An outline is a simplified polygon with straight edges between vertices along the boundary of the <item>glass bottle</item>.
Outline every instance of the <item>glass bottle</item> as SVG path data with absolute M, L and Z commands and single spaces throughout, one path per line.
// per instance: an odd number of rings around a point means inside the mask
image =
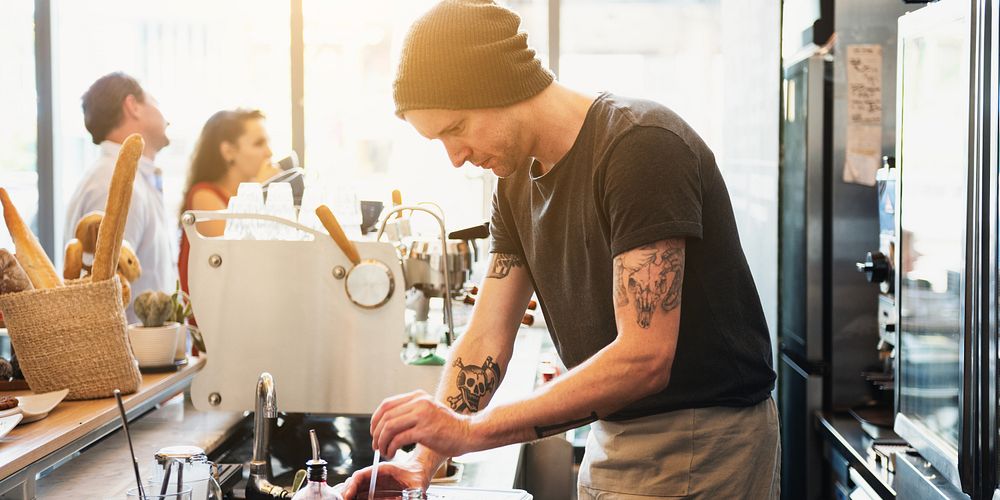
M 295 494 L 292 500 L 343 500 L 342 496 L 332 487 L 327 484 L 327 462 L 319 458 L 319 445 L 315 430 L 310 430 L 310 439 L 312 447 L 312 459 L 307 462 L 307 484 Z

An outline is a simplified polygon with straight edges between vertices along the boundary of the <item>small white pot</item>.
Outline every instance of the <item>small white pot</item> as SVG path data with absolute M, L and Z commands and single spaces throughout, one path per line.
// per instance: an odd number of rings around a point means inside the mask
M 134 356 L 139 363 L 139 367 L 161 367 L 173 364 L 180 334 L 184 325 L 175 322 L 171 322 L 159 327 L 144 327 L 141 323 L 131 324 L 128 328 L 128 333 Z
M 174 356 L 174 361 L 176 362 L 185 359 L 187 355 L 187 349 L 188 327 L 186 324 L 180 324 L 177 334 L 176 348 Z

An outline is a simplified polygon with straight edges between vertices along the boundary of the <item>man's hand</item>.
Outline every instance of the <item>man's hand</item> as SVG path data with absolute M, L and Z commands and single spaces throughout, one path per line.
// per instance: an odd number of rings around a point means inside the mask
M 416 391 L 383 400 L 373 415 L 371 422 L 371 431 L 374 446 L 384 457 L 392 457 L 401 446 L 414 443 L 422 445 L 445 457 L 456 456 L 476 449 L 476 443 L 479 439 L 472 430 L 472 416 L 457 413 L 443 404 L 434 400 L 432 396 L 424 391 Z
M 378 476 L 376 480 L 376 492 L 389 491 L 400 491 L 409 488 L 420 487 L 426 490 L 430 483 L 430 476 L 426 471 L 424 466 L 418 460 L 413 459 L 403 462 L 385 462 L 380 464 Z M 372 466 L 356 472 L 343 483 L 336 487 L 345 500 L 353 500 L 358 494 L 363 498 L 367 497 Z

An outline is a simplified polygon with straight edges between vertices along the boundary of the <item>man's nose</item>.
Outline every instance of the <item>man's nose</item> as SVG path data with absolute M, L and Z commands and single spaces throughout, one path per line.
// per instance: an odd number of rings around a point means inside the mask
M 446 143 L 445 146 L 447 152 L 450 160 L 455 168 L 460 167 L 466 163 L 471 154 L 471 150 L 468 148 L 463 146 L 451 145 Z

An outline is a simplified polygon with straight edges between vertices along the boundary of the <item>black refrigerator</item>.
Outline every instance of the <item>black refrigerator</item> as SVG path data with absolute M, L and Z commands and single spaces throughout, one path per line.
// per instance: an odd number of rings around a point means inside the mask
M 779 346 L 778 363 L 779 381 L 778 386 L 782 441 L 782 497 L 790 499 L 820 498 L 821 494 L 823 467 L 818 434 L 812 431 L 813 414 L 829 405 L 828 394 L 829 338 L 830 200 L 831 89 L 832 61 L 828 55 L 812 55 L 785 65 L 783 82 L 782 131 L 782 152 L 779 175 L 779 223 L 778 332 Z

